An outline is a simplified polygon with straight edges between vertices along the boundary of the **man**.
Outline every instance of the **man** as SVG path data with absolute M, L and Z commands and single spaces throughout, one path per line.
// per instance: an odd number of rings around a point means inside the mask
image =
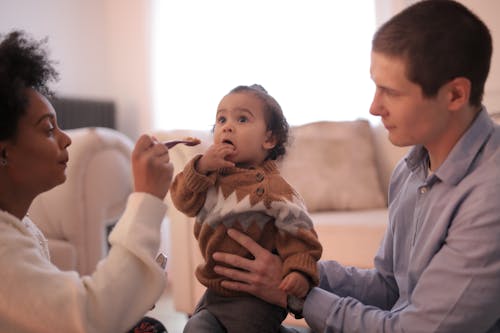
M 369 113 L 380 116 L 392 143 L 398 146 L 414 146 L 394 170 L 389 189 L 389 226 L 374 261 L 375 267 L 369 270 L 345 267 L 334 261 L 320 262 L 320 286 L 309 291 L 304 300 L 288 297 L 277 289 L 281 262 L 277 258 L 234 230 L 229 231 L 230 236 L 248 248 L 256 256 L 253 261 L 225 253 L 214 254 L 215 260 L 243 270 L 217 266 L 215 271 L 229 278 L 224 287 L 248 292 L 304 316 L 314 332 L 500 332 L 500 128 L 494 125 L 482 103 L 484 86 L 489 71 L 492 49 L 491 36 L 485 24 L 465 7 L 455 1 L 430 0 L 419 2 L 409 7 L 384 24 L 375 34 L 372 45 L 371 75 L 377 89 Z

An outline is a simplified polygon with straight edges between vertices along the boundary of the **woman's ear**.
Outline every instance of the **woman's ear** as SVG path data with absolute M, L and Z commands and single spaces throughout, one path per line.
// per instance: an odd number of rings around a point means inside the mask
M 7 165 L 7 152 L 5 147 L 1 146 L 0 147 L 0 166 L 4 167 L 5 166 Z
M 276 137 L 271 130 L 268 130 L 266 133 L 266 138 L 263 144 L 263 148 L 267 150 L 271 150 L 272 149 L 276 146 L 277 142 L 277 138 Z
M 463 77 L 459 77 L 454 79 L 448 83 L 448 108 L 451 110 L 459 110 L 465 105 L 469 104 L 470 100 L 471 83 L 469 79 Z

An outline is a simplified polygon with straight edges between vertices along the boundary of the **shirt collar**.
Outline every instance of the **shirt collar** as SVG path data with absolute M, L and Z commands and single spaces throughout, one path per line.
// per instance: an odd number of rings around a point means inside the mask
M 452 149 L 442 165 L 436 170 L 434 170 L 434 175 L 446 183 L 456 185 L 464 178 L 472 163 L 492 132 L 494 127 L 493 122 L 489 116 L 484 105 L 481 110 L 469 128 L 462 136 Z M 409 169 L 413 172 L 424 166 L 424 162 L 429 158 L 427 150 L 422 145 L 417 145 L 411 149 L 405 160 Z

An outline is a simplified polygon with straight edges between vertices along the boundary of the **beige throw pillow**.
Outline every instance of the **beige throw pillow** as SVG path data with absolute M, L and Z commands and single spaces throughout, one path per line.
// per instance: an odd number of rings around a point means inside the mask
M 385 207 L 385 199 L 378 179 L 375 161 L 373 138 L 369 122 L 365 120 L 341 122 L 317 122 L 291 128 L 291 144 L 283 160 L 279 163 L 283 176 L 296 190 L 303 198 L 309 211 L 352 210 L 380 208 Z

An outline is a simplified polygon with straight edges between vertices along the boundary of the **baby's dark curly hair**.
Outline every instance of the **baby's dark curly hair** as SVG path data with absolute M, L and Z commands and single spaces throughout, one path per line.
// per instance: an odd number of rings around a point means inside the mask
M 238 86 L 232 89 L 228 94 L 245 92 L 253 94 L 263 102 L 265 115 L 267 126 L 267 130 L 270 130 L 276 139 L 276 146 L 270 150 L 269 154 L 266 159 L 269 160 L 277 160 L 281 158 L 285 155 L 289 137 L 289 125 L 278 102 L 269 94 L 265 88 L 258 84 L 254 84 L 249 86 L 243 85 Z
M 47 39 L 37 41 L 28 36 L 24 31 L 14 31 L 4 36 L 0 36 L 0 123 L 0 140 L 15 138 L 19 120 L 26 112 L 28 105 L 27 88 L 31 88 L 37 91 L 44 96 L 49 97 L 53 95 L 47 85 L 49 81 L 58 81 L 58 74 L 53 66 L 53 62 L 48 59 L 48 54 L 45 46 Z

